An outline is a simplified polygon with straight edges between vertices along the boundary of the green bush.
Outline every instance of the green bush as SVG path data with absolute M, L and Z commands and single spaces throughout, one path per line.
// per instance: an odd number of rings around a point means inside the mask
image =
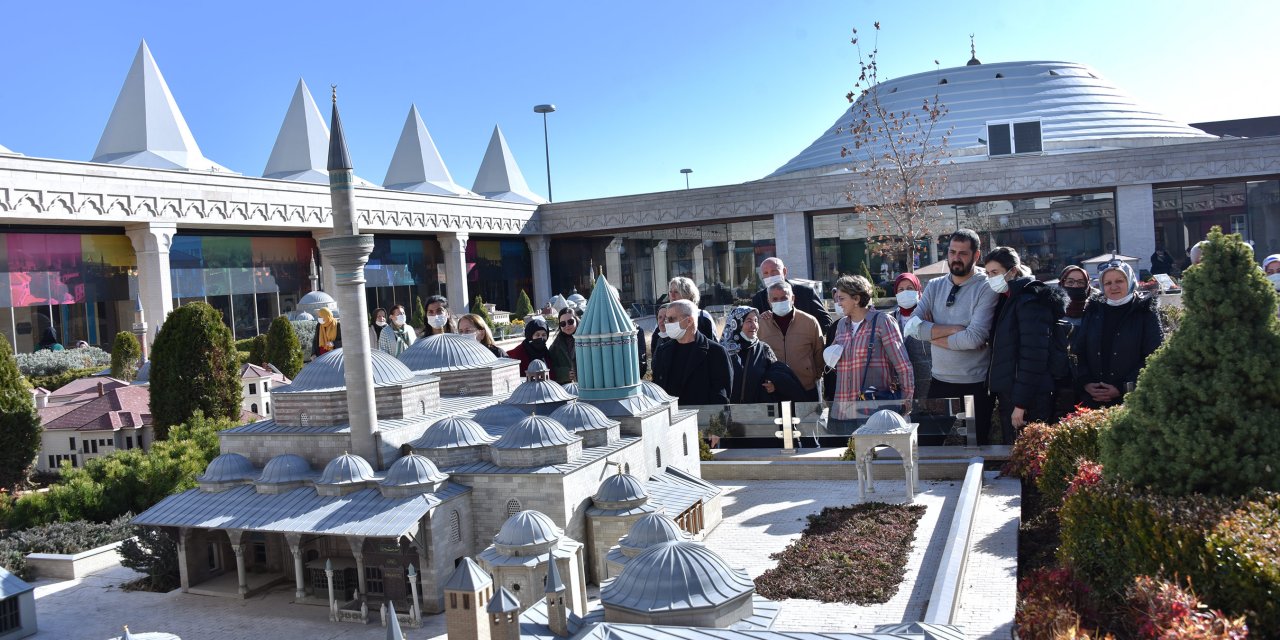
M 1097 461 L 1099 457 L 1099 433 L 1105 430 L 1120 408 L 1112 407 L 1095 411 L 1085 408 L 1065 418 L 1053 427 L 1052 435 L 1045 450 L 1045 456 L 1036 485 L 1048 505 L 1055 508 L 1061 505 L 1064 495 L 1081 461 Z
M 111 376 L 131 383 L 136 376 L 137 370 L 141 363 L 142 353 L 140 344 L 137 338 L 133 333 L 126 331 L 120 331 L 116 336 L 113 343 L 111 355 Z
M 169 428 L 190 419 L 198 410 L 211 417 L 238 418 L 241 410 L 242 392 L 239 376 L 239 364 L 231 331 L 222 321 L 221 313 L 206 303 L 196 302 L 181 306 L 169 314 L 154 342 L 150 379 L 150 403 L 156 440 L 165 440 Z
M 41 421 L 34 405 L 29 388 L 21 376 L 7 340 L 0 338 L 0 490 L 11 491 L 28 478 L 32 464 L 40 449 Z
M 414 296 L 413 313 L 413 317 L 406 319 L 406 323 L 416 328 L 419 336 L 428 335 L 428 328 L 426 324 L 426 311 L 421 296 Z
M 513 312 L 513 319 L 517 319 L 522 320 L 533 313 L 534 309 L 531 301 L 527 293 L 522 288 Z
M 1226 236 L 1214 227 L 1205 246 L 1203 262 L 1187 270 L 1183 283 L 1185 315 L 1180 329 L 1150 357 L 1134 392 L 1124 397 L 1128 410 L 1121 413 L 1101 439 L 1102 461 L 1109 474 L 1136 485 L 1172 495 L 1199 493 L 1240 496 L 1256 488 L 1280 491 L 1280 429 L 1276 429 L 1276 416 L 1280 414 L 1280 385 L 1274 384 L 1275 363 L 1280 361 L 1280 328 L 1276 320 L 1277 294 L 1253 261 L 1253 250 L 1236 235 Z
M 1246 504 L 1219 523 L 1208 537 L 1207 542 L 1215 571 L 1213 604 L 1238 614 L 1247 615 L 1251 628 L 1258 630 L 1271 629 L 1273 635 L 1280 634 L 1280 534 L 1280 495 L 1272 494 Z
M 71 369 L 58 373 L 52 374 L 45 376 L 28 376 L 27 381 L 33 387 L 41 387 L 50 391 L 54 391 L 76 380 L 96 375 L 102 369 L 97 366 L 77 369 Z
M 491 314 L 488 311 L 481 296 L 477 295 L 474 298 L 470 308 L 470 313 L 481 317 L 485 322 L 486 326 L 492 328 L 494 324 Z
M 251 352 L 256 335 L 255 337 L 236 339 L 234 342 L 236 351 Z
M 31 553 L 75 554 L 132 537 L 135 528 L 128 524 L 133 514 L 124 514 L 106 523 L 97 523 L 82 521 L 57 522 L 10 533 L 0 539 L 0 564 L 23 579 L 30 579 L 24 556 Z
M 268 338 L 267 334 L 260 334 L 253 339 L 246 362 L 260 366 L 269 361 L 268 354 Z
M 1161 304 L 1157 308 L 1163 333 L 1166 341 L 1179 328 L 1185 315 L 1182 307 L 1175 306 L 1168 304 Z
M 57 375 L 75 369 L 92 369 L 99 371 L 111 365 L 111 355 L 96 347 L 84 347 L 76 349 L 70 349 L 59 351 L 43 350 L 28 354 L 16 354 L 18 368 L 25 377 L 31 378 Z
M 293 330 L 297 338 L 302 355 L 304 361 L 310 358 L 314 355 L 314 343 L 317 325 L 315 321 L 290 321 L 289 323 Z
M 126 540 L 120 549 L 121 565 L 147 575 L 150 589 L 157 592 L 167 592 L 177 587 L 180 582 L 180 575 L 177 542 L 172 535 L 159 528 L 140 527 L 136 537 Z
M 296 376 L 303 366 L 303 351 L 299 342 L 298 336 L 294 330 L 294 325 L 283 316 L 279 316 L 272 321 L 265 342 L 266 362 L 275 365 L 287 378 L 291 379 Z

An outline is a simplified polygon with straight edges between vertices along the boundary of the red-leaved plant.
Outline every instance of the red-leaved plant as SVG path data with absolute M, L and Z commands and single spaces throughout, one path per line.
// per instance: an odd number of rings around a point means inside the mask
M 1175 584 L 1147 576 L 1138 576 L 1129 590 L 1128 600 L 1133 610 L 1133 621 L 1139 638 L 1146 640 L 1240 640 L 1248 637 L 1248 630 L 1243 616 L 1232 620 L 1217 610 L 1210 610 L 1192 593 Z

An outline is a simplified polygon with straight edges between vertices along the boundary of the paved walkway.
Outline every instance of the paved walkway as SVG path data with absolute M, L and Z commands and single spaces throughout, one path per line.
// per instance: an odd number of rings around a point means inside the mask
M 184 594 L 179 591 L 162 594 L 122 591 L 118 586 L 138 576 L 128 569 L 116 568 L 76 581 L 39 581 L 35 582 L 40 633 L 33 637 L 42 640 L 103 640 L 119 635 L 121 625 L 128 624 L 133 632 L 165 631 L 189 640 L 324 640 L 385 638 L 386 630 L 376 623 L 365 626 L 329 623 L 325 607 L 294 604 L 291 585 L 244 600 Z M 808 516 L 826 507 L 856 503 L 856 484 L 845 481 L 752 481 L 725 485 L 723 523 L 707 538 L 707 544 L 755 577 L 774 565 L 768 557 L 799 537 Z M 961 483 L 957 481 L 924 482 L 916 503 L 927 506 L 908 563 L 908 580 L 889 603 L 874 606 L 832 605 L 803 600 L 785 600 L 774 629 L 795 631 L 870 630 L 874 625 L 919 619 L 923 613 Z M 1019 497 L 1017 481 L 988 479 L 980 505 L 974 533 L 975 546 L 966 575 L 968 593 L 959 616 L 969 638 L 1009 639 L 1015 601 L 1016 543 Z M 444 638 L 444 616 L 429 616 L 423 629 L 404 629 L 407 639 Z M 904 483 L 880 481 L 876 497 L 888 501 L 901 501 Z

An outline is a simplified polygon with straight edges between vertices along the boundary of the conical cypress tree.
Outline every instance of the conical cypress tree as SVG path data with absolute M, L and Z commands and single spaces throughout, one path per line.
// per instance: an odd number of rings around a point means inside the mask
M 413 317 L 407 319 L 406 323 L 415 327 L 418 331 L 420 335 L 428 335 L 426 323 L 426 313 L 421 296 L 414 296 L 414 300 Z
M 488 327 L 492 330 L 494 323 L 491 315 L 488 311 L 481 296 L 477 295 L 474 298 L 470 308 L 470 313 L 481 317 L 485 322 Z
M 29 388 L 21 376 L 7 339 L 0 336 L 0 489 L 11 490 L 26 479 L 40 447 L 41 421 L 35 408 Z
M 150 403 L 156 440 L 167 438 L 168 428 L 186 421 L 199 409 L 208 417 L 235 419 L 239 417 L 242 399 L 237 352 L 231 331 L 223 322 L 221 312 L 204 302 L 194 302 L 175 309 L 166 318 L 154 342 L 150 380 L 151 397 Z
M 111 354 L 111 375 L 119 380 L 133 381 L 141 362 L 141 349 L 139 341 L 133 333 L 126 331 L 122 331 L 117 334 L 113 342 Z
M 527 293 L 522 289 L 518 298 L 513 315 L 514 319 L 522 320 L 533 313 L 534 311 L 531 301 Z
M 1189 494 L 1242 495 L 1255 488 L 1280 490 L 1280 430 L 1276 423 L 1280 410 L 1280 388 L 1274 378 L 1280 358 L 1280 325 L 1276 320 L 1277 294 L 1253 261 L 1253 250 L 1237 235 L 1225 236 L 1216 226 L 1210 234 L 1202 263 L 1188 270 L 1183 281 L 1185 314 L 1180 328 L 1148 361 L 1134 392 L 1126 395 L 1125 408 L 1101 437 L 1102 459 L 1108 474 L 1171 496 Z
M 291 322 L 284 316 L 278 316 L 273 320 L 267 335 L 266 361 L 275 366 L 283 374 L 290 379 L 294 378 L 303 366 L 303 352 L 296 333 Z

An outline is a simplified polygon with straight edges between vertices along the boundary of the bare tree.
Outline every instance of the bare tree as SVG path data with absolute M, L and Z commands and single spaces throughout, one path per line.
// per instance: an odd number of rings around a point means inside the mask
M 932 243 L 935 236 L 947 229 L 950 218 L 935 206 L 946 184 L 947 144 L 951 129 L 943 130 L 940 122 L 947 111 L 936 90 L 931 98 L 924 98 L 918 106 L 898 109 L 891 104 L 886 105 L 878 76 L 878 38 L 880 23 L 874 24 L 877 41 L 869 53 L 864 55 L 856 30 L 851 41 L 858 51 L 860 74 L 854 88 L 845 96 L 851 104 L 852 124 L 847 128 L 851 140 L 842 147 L 840 156 L 853 158 L 858 177 L 845 195 L 866 225 L 870 245 L 886 253 L 896 253 L 906 257 L 909 270 L 915 265 L 916 242 L 926 238 Z

